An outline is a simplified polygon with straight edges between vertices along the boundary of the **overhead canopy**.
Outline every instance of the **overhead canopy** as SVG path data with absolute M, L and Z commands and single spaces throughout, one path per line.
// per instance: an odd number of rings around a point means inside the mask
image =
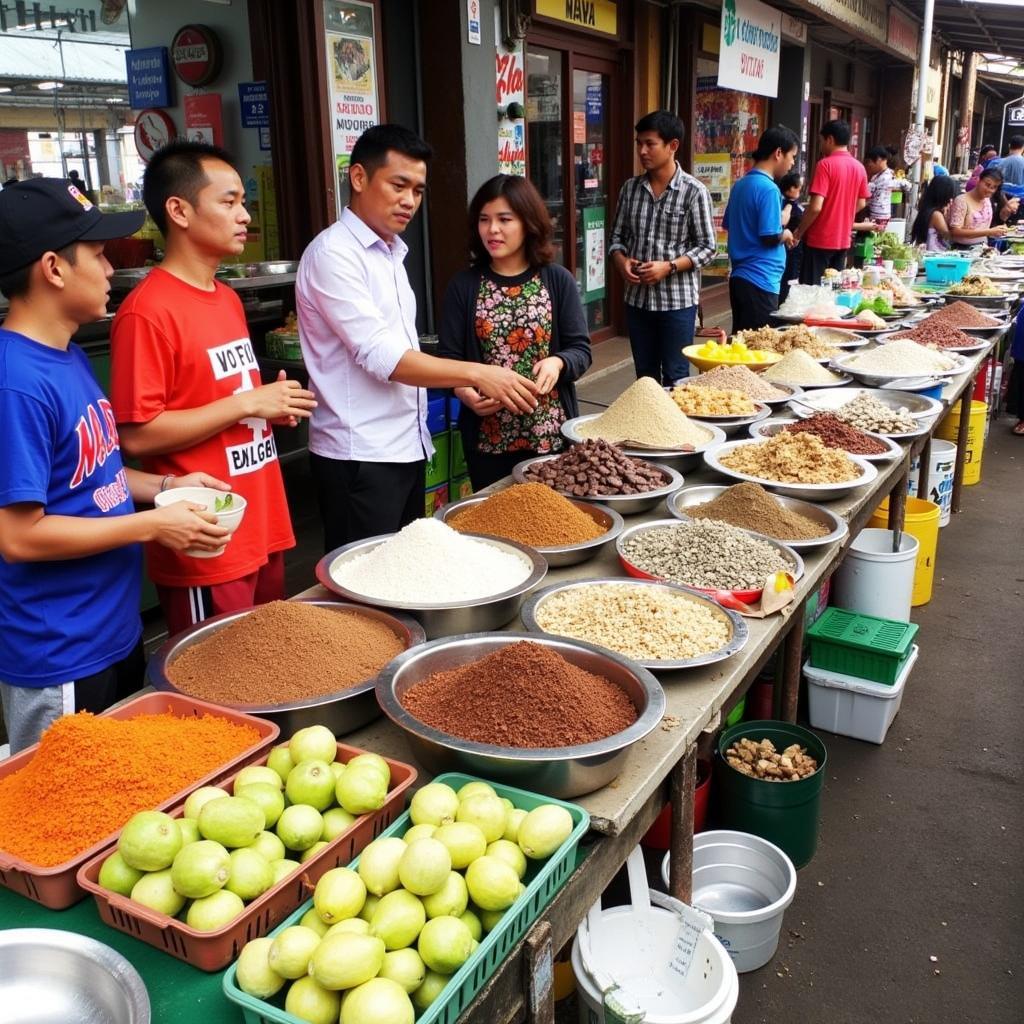
M 1020 0 L 1012 2 L 978 2 L 974 0 L 935 0 L 934 29 L 952 48 L 968 52 L 996 53 L 1024 60 L 1024 13 Z M 906 7 L 918 16 L 923 16 L 925 0 L 901 0 Z

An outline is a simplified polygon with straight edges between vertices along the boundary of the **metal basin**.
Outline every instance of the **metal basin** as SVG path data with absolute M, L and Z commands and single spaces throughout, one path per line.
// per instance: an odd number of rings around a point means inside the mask
M 805 418 L 813 412 L 834 412 L 854 399 L 862 395 L 867 395 L 876 399 L 882 404 L 895 411 L 905 409 L 909 415 L 918 420 L 929 419 L 943 412 L 944 406 L 940 401 L 914 393 L 891 389 L 857 388 L 849 388 L 839 392 L 810 390 L 792 404 L 791 408 L 800 418 Z
M 798 499 L 773 494 L 774 499 L 784 507 L 818 523 L 830 532 L 820 537 L 800 540 L 780 538 L 780 542 L 793 549 L 802 550 L 823 546 L 842 540 L 848 532 L 847 522 L 835 513 L 819 505 Z M 685 488 L 672 495 L 667 502 L 670 514 L 683 521 L 691 520 L 686 510 L 693 506 L 708 503 L 729 488 L 723 485 L 704 485 Z
M 681 659 L 648 660 L 634 659 L 640 665 L 653 671 L 668 671 L 691 668 L 715 663 L 727 659 L 744 647 L 749 635 L 746 621 L 738 614 L 721 606 L 709 597 L 691 588 L 665 581 L 626 579 L 619 577 L 606 577 L 559 584 L 545 588 L 531 596 L 523 606 L 520 617 L 529 631 L 549 636 L 558 636 L 562 634 L 550 633 L 539 624 L 537 617 L 545 602 L 561 592 L 612 584 L 618 587 L 654 587 L 666 591 L 685 594 L 688 599 L 709 609 L 729 626 L 730 636 L 722 647 L 691 658 Z
M 41 928 L 0 930 L 0 1018 L 9 1024 L 149 1024 L 151 1017 L 149 997 L 141 977 L 124 956 L 99 941 L 67 931 Z
M 862 431 L 879 442 L 886 445 L 886 450 L 876 454 L 859 454 L 858 457 L 870 462 L 877 462 L 886 461 L 903 455 L 903 449 L 888 436 L 867 431 Z M 782 431 L 784 427 L 791 423 L 798 422 L 798 419 L 788 418 L 786 419 L 775 419 L 752 425 L 749 430 L 749 435 L 756 440 L 762 440 L 776 435 Z
M 695 468 L 700 464 L 701 456 L 704 451 L 725 440 L 725 433 L 719 427 L 706 423 L 698 424 L 712 435 L 703 444 L 695 446 L 693 452 L 683 451 L 676 449 L 639 448 L 617 443 L 618 447 L 627 455 L 633 458 L 649 458 L 668 463 L 682 472 Z M 603 414 L 589 414 L 568 420 L 561 426 L 562 434 L 571 441 L 576 442 L 584 440 L 578 429 L 580 425 L 591 421 Z
M 832 366 L 870 386 L 879 387 L 884 387 L 892 381 L 906 378 L 911 375 L 904 372 L 896 374 L 892 373 L 880 373 L 868 371 L 857 368 L 853 361 L 861 357 L 861 352 L 834 358 L 832 362 Z M 928 375 L 936 377 L 952 377 L 964 372 L 968 369 L 970 363 L 962 356 L 955 353 L 941 353 L 954 361 L 955 365 L 947 370 L 936 369 L 927 371 Z
M 719 427 L 727 437 L 731 437 L 743 429 L 766 419 L 772 415 L 773 409 L 764 402 L 755 402 L 756 410 L 754 414 L 743 416 L 690 416 L 690 419 L 703 425 Z
M 574 506 L 589 517 L 604 530 L 603 534 L 595 538 L 574 544 L 551 547 L 536 547 L 537 551 L 545 558 L 549 566 L 569 566 L 584 562 L 596 556 L 605 546 L 614 541 L 623 528 L 622 517 L 610 507 L 574 498 L 568 498 Z M 466 498 L 443 506 L 434 513 L 434 518 L 446 522 L 463 510 L 487 500 L 487 495 Z
M 475 633 L 428 642 L 397 657 L 381 672 L 377 686 L 377 698 L 386 715 L 404 732 L 415 759 L 433 774 L 458 770 L 566 800 L 606 786 L 622 771 L 630 747 L 654 729 L 662 719 L 666 704 L 663 690 L 654 676 L 638 664 L 595 645 L 536 633 L 506 632 L 499 634 Z M 549 647 L 574 665 L 611 680 L 625 691 L 638 711 L 638 720 L 620 733 L 589 744 L 558 748 L 515 748 L 479 743 L 447 735 L 419 721 L 404 708 L 400 699 L 405 692 L 435 672 L 450 670 L 479 660 L 498 649 L 526 640 Z
M 374 690 L 377 680 L 375 675 L 341 691 L 291 702 L 266 705 L 237 704 L 225 701 L 214 703 L 275 721 L 284 736 L 314 724 L 324 724 L 337 735 L 343 735 L 358 729 L 380 716 Z M 168 675 L 168 669 L 187 649 L 200 643 L 253 610 L 248 609 L 214 616 L 167 640 L 150 659 L 147 668 L 148 679 L 155 689 L 190 695 L 175 686 Z M 353 613 L 379 622 L 393 631 L 407 649 L 425 641 L 425 631 L 416 620 L 409 616 L 387 613 L 371 607 L 328 600 L 304 601 L 332 611 Z
M 345 599 L 361 604 L 407 613 L 422 625 L 428 640 L 457 634 L 499 629 L 516 616 L 527 593 L 541 582 L 547 572 L 547 561 L 533 549 L 515 542 L 476 534 L 463 534 L 517 556 L 529 564 L 530 572 L 522 582 L 507 590 L 469 603 L 455 602 L 412 605 L 388 601 L 351 590 L 337 582 L 333 573 L 339 564 L 369 552 L 393 536 L 388 534 L 353 542 L 325 555 L 318 563 L 315 570 L 317 579 L 325 588 Z
M 669 466 L 654 462 L 646 463 L 661 473 L 666 481 L 664 487 L 637 494 L 594 494 L 585 496 L 583 500 L 592 500 L 622 516 L 634 515 L 654 509 L 663 499 L 683 485 L 684 479 L 681 474 Z M 530 468 L 560 457 L 560 455 L 546 455 L 525 460 L 513 467 L 512 478 L 516 483 L 535 482 L 528 479 L 526 475 Z M 555 488 L 556 492 L 572 500 L 579 500 L 580 496 Z
M 761 484 L 764 488 L 784 495 L 809 501 L 837 499 L 860 487 L 871 483 L 878 475 L 874 465 L 855 455 L 847 456 L 861 471 L 860 477 L 848 481 L 815 484 L 789 483 L 748 475 L 727 467 L 720 462 L 720 456 L 744 445 L 762 443 L 750 440 L 728 442 L 705 454 L 705 461 L 709 468 L 731 479 Z

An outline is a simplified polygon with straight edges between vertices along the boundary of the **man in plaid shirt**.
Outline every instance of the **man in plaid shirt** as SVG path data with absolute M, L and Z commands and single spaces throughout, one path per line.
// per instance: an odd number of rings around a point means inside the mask
M 626 283 L 625 298 L 628 331 L 637 377 L 649 376 L 666 385 L 688 376 L 689 368 L 681 349 L 693 342 L 700 286 L 700 268 L 711 261 L 717 249 L 710 193 L 701 182 L 684 172 L 675 159 L 684 135 L 683 122 L 668 111 L 655 111 L 644 116 L 635 126 L 637 151 L 644 173 L 626 181 L 620 190 L 609 250 L 617 268 Z

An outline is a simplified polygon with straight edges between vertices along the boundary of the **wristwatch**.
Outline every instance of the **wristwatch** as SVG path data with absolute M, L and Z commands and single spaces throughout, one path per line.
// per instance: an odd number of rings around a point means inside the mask
M 671 259 L 668 261 L 670 266 L 669 276 L 679 273 L 679 271 L 676 265 L 675 259 Z

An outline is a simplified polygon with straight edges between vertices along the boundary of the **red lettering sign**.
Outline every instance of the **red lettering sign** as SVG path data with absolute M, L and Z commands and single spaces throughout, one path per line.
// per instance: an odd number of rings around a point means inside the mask
M 496 101 L 498 105 L 503 105 L 508 99 L 520 97 L 523 93 L 525 82 L 523 69 L 519 64 L 517 55 L 513 53 L 497 53 L 496 58 Z

